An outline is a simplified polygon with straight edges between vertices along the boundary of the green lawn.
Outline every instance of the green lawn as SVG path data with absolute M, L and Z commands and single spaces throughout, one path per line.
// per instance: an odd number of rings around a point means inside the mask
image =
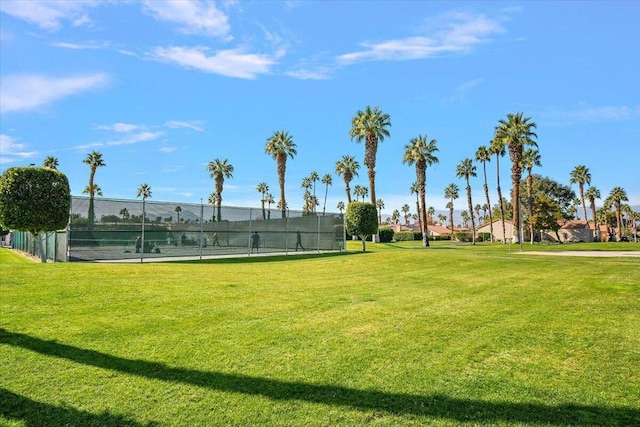
M 640 258 L 542 257 L 516 253 L 518 248 L 495 244 L 461 245 L 437 242 L 427 250 L 410 242 L 399 244 L 367 244 L 369 252 L 317 256 L 257 257 L 213 261 L 136 264 L 37 263 L 4 249 L 0 250 L 0 426 L 145 426 L 265 426 L 525 425 L 640 425 Z M 594 250 L 590 244 L 554 245 L 551 250 Z M 640 250 L 640 244 L 624 243 L 600 246 L 607 249 Z M 349 242 L 349 249 L 359 249 L 358 242 Z

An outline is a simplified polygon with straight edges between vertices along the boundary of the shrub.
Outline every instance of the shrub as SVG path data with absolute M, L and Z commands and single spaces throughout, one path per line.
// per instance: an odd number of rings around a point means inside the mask
M 394 237 L 394 233 L 395 233 L 393 229 L 389 227 L 380 227 L 379 230 L 380 242 L 390 242 L 392 241 Z
M 456 232 L 454 236 L 455 240 L 461 242 L 471 242 L 472 240 L 472 234 L 469 232 Z
M 366 249 L 365 242 L 367 237 L 377 233 L 378 229 L 378 223 L 377 210 L 375 205 L 370 203 L 356 202 L 352 202 L 348 204 L 346 211 L 346 222 L 347 230 L 350 234 L 359 236 L 362 241 L 362 250 L 364 253 Z
M 415 237 L 415 233 L 410 231 L 402 231 L 400 232 L 394 233 L 394 237 L 395 241 L 412 241 L 416 240 Z M 419 238 L 420 240 L 421 238 L 421 234 Z

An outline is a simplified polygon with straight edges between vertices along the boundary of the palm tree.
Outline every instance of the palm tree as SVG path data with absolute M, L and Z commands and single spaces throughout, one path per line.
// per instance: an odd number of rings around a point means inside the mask
M 180 224 L 180 214 L 182 211 L 181 205 L 180 207 L 179 205 L 175 207 L 174 211 L 176 212 L 177 216 L 177 223 Z
M 445 224 L 446 227 L 446 223 L 447 219 L 446 215 L 442 214 L 438 214 L 438 219 L 440 223 L 441 224 Z
M 496 132 L 499 138 L 503 139 L 508 148 L 510 158 L 512 162 L 511 174 L 512 182 L 512 193 L 513 217 L 516 222 L 516 231 L 519 243 L 522 241 L 521 230 L 519 201 L 520 194 L 520 184 L 522 172 L 522 160 L 524 147 L 529 146 L 537 147 L 537 143 L 532 139 L 538 136 L 531 130 L 537 127 L 535 123 L 530 121 L 530 117 L 523 118 L 523 112 L 515 114 L 507 114 L 507 120 L 503 119 L 499 120 L 499 124 L 496 128 Z
M 504 200 L 502 196 L 500 182 L 500 174 L 499 159 L 505 155 L 505 143 L 503 139 L 498 137 L 497 133 L 492 140 L 489 149 L 491 154 L 495 154 L 496 158 L 497 184 L 497 192 L 499 200 L 499 206 L 501 221 L 502 228 L 503 244 L 506 244 L 506 229 L 504 207 Z
M 96 151 L 92 151 L 94 152 L 89 153 L 82 163 L 88 164 L 90 168 L 90 172 L 89 183 L 84 192 L 88 192 L 89 196 L 88 224 L 89 228 L 93 228 L 95 218 L 94 207 L 94 199 L 96 192 L 96 190 L 100 188 L 96 185 L 94 185 L 94 180 L 96 171 L 98 167 L 106 166 L 106 163 L 103 161 L 102 154 Z
M 260 194 L 261 192 L 261 204 L 263 216 L 263 220 L 266 220 L 266 213 L 265 209 L 266 195 L 269 190 L 268 184 L 266 182 L 262 182 L 257 185 L 256 191 L 257 190 Z
M 385 205 L 383 199 L 378 199 L 376 202 L 376 207 L 378 210 L 378 216 L 379 224 L 383 223 L 382 222 L 382 210 L 384 209 Z
M 410 207 L 408 204 L 404 204 L 401 208 L 401 212 L 402 212 L 405 219 L 405 225 L 408 226 L 409 224 L 410 211 Z
M 270 219 L 270 213 L 271 215 L 270 208 L 271 204 L 274 204 L 275 202 L 274 196 L 270 193 L 267 193 L 266 196 L 266 201 L 268 205 L 268 212 L 267 219 Z
M 474 207 L 474 210 L 476 214 L 476 218 L 478 219 L 478 223 L 480 226 L 481 220 L 480 211 L 482 210 L 482 206 L 480 204 L 476 204 Z
M 343 201 L 339 201 L 336 206 L 342 216 L 343 211 L 345 208 L 345 203 Z
M 541 163 L 540 161 L 541 157 L 538 150 L 532 149 L 528 149 L 524 151 L 522 159 L 522 167 L 526 169 L 527 173 L 526 183 L 527 193 L 527 202 L 529 213 L 530 241 L 532 245 L 534 242 L 534 226 L 532 218 L 534 208 L 533 201 L 533 185 L 532 168 L 535 166 L 541 167 Z
M 435 213 L 435 208 L 432 206 L 430 206 L 427 210 L 427 222 L 429 223 L 434 223 L 433 216 Z
M 360 185 L 356 185 L 353 189 L 353 195 L 356 196 L 356 203 L 361 195 L 363 197 L 362 198 L 363 203 L 366 196 L 367 198 L 367 193 L 369 193 L 369 189 Z
M 43 167 L 46 168 L 50 169 L 57 170 L 59 163 L 57 158 L 53 156 L 47 156 L 44 161 L 43 163 Z
M 312 183 L 313 189 L 313 199 L 317 198 L 316 197 L 316 183 L 319 179 L 319 176 L 317 172 L 316 171 L 312 171 L 309 177 Z M 313 206 L 312 211 L 315 212 L 315 206 Z
M 145 205 L 146 199 L 151 197 L 151 188 L 144 182 L 137 190 L 136 197 L 142 197 L 143 206 L 142 221 L 141 247 L 140 249 L 141 259 L 140 257 L 142 263 L 145 249 L 145 220 L 146 214 Z
M 570 184 L 578 183 L 580 199 L 583 206 L 584 217 L 588 224 L 587 212 L 586 208 L 584 192 L 584 184 L 590 185 L 591 179 L 591 175 L 588 168 L 583 165 L 578 165 L 571 171 L 570 176 Z
M 487 180 L 486 163 L 490 161 L 491 157 L 491 150 L 486 147 L 487 146 L 481 145 L 478 149 L 475 154 L 475 160 L 482 163 L 483 170 L 483 174 L 484 182 L 483 187 L 485 195 L 486 201 L 486 206 L 491 207 Z M 492 243 L 494 234 L 493 229 L 493 221 L 491 211 L 491 209 L 488 209 L 489 213 L 490 239 Z M 486 222 L 486 212 L 484 215 L 484 219 Z
M 397 225 L 398 224 L 399 224 L 400 217 L 400 213 L 397 209 L 393 211 L 391 217 L 393 223 Z
M 473 212 L 473 207 L 469 177 L 476 177 L 476 167 L 472 163 L 472 159 L 465 159 L 457 166 L 456 175 L 459 178 L 463 178 L 466 180 L 467 186 L 466 188 L 470 219 L 471 219 L 472 231 L 472 244 L 476 245 L 475 244 L 475 222 Z
M 601 198 L 600 191 L 596 187 L 590 186 L 585 195 L 590 203 L 590 207 L 594 223 L 594 239 L 600 239 L 597 217 L 596 213 L 595 200 Z
M 325 185 L 325 194 L 323 206 L 323 216 L 325 215 L 326 209 L 326 205 L 328 193 L 328 187 L 332 185 L 332 175 L 330 174 L 325 174 L 322 178 L 321 182 Z
M 376 107 L 372 110 L 370 106 L 367 106 L 364 111 L 358 111 L 352 119 L 352 126 L 350 132 L 351 140 L 355 139 L 357 143 L 365 141 L 365 158 L 364 163 L 368 169 L 369 185 L 371 189 L 371 203 L 375 205 L 376 198 L 375 187 L 375 168 L 378 142 L 382 142 L 385 137 L 389 137 L 390 134 L 388 129 L 391 125 L 389 115 L 383 113 Z
M 415 164 L 417 189 L 419 193 L 420 205 L 418 212 L 421 218 L 421 227 L 423 246 L 429 247 L 426 211 L 426 170 L 428 166 L 438 163 L 438 159 L 434 154 L 438 149 L 436 146 L 437 141 L 433 139 L 429 142 L 426 135 L 419 135 L 418 137 L 411 139 L 409 144 L 405 146 L 405 150 L 403 158 L 403 163 L 408 163 L 410 166 Z
M 221 222 L 221 207 L 223 187 L 225 178 L 232 178 L 234 167 L 228 163 L 228 159 L 220 160 L 221 159 L 216 159 L 208 163 L 207 169 L 210 173 L 210 175 L 215 181 L 215 188 L 217 208 L 217 221 Z
M 122 217 L 122 218 L 125 222 L 128 218 L 129 220 L 130 215 L 127 209 L 128 208 L 122 208 L 119 213 Z
M 461 217 L 463 221 L 463 226 L 468 229 L 469 213 L 465 210 L 461 212 Z
M 612 201 L 615 208 L 618 228 L 617 233 L 617 241 L 620 241 L 622 237 L 622 206 L 621 202 L 628 201 L 628 197 L 625 190 L 621 187 L 615 187 L 610 191 L 609 199 Z
M 311 203 L 312 198 L 310 193 L 309 190 L 312 186 L 311 178 L 309 177 L 304 177 L 301 184 L 301 188 L 305 190 L 303 195 L 304 203 L 303 208 L 303 212 L 305 212 L 310 213 L 312 210 L 311 205 L 312 201 Z
M 358 175 L 359 164 L 353 156 L 344 155 L 340 161 L 336 162 L 335 170 L 338 176 L 342 175 L 345 183 L 345 188 L 347 196 L 347 204 L 351 202 L 351 198 L 350 183 L 353 177 Z
M 444 197 L 448 199 L 447 207 L 449 210 L 449 220 L 452 234 L 453 234 L 454 224 L 453 218 L 454 206 L 454 200 L 459 197 L 459 188 L 457 184 L 451 182 L 444 190 Z
M 286 163 L 287 157 L 294 158 L 297 153 L 296 149 L 296 145 L 293 141 L 293 137 L 286 131 L 275 131 L 272 136 L 268 138 L 265 148 L 265 152 L 273 157 L 277 163 L 277 171 L 279 180 L 280 192 L 280 206 L 282 218 L 286 218 L 286 208 L 287 204 L 285 198 L 285 181 Z

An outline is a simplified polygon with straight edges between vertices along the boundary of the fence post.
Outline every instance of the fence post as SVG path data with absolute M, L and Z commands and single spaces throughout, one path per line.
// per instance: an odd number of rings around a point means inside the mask
M 320 253 L 320 216 L 317 216 L 317 253 Z

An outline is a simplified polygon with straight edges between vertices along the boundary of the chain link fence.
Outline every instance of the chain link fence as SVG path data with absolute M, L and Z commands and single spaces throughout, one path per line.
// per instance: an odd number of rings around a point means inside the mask
M 334 213 L 312 214 L 300 211 L 220 206 L 198 204 L 98 198 L 92 201 L 87 197 L 73 197 L 69 224 L 66 230 L 47 234 L 45 246 L 48 259 L 59 261 L 142 260 L 153 258 L 193 258 L 274 253 L 285 253 L 300 251 L 338 251 L 344 249 L 345 244 L 343 215 Z M 39 256 L 37 243 L 29 233 L 13 232 L 12 247 Z

